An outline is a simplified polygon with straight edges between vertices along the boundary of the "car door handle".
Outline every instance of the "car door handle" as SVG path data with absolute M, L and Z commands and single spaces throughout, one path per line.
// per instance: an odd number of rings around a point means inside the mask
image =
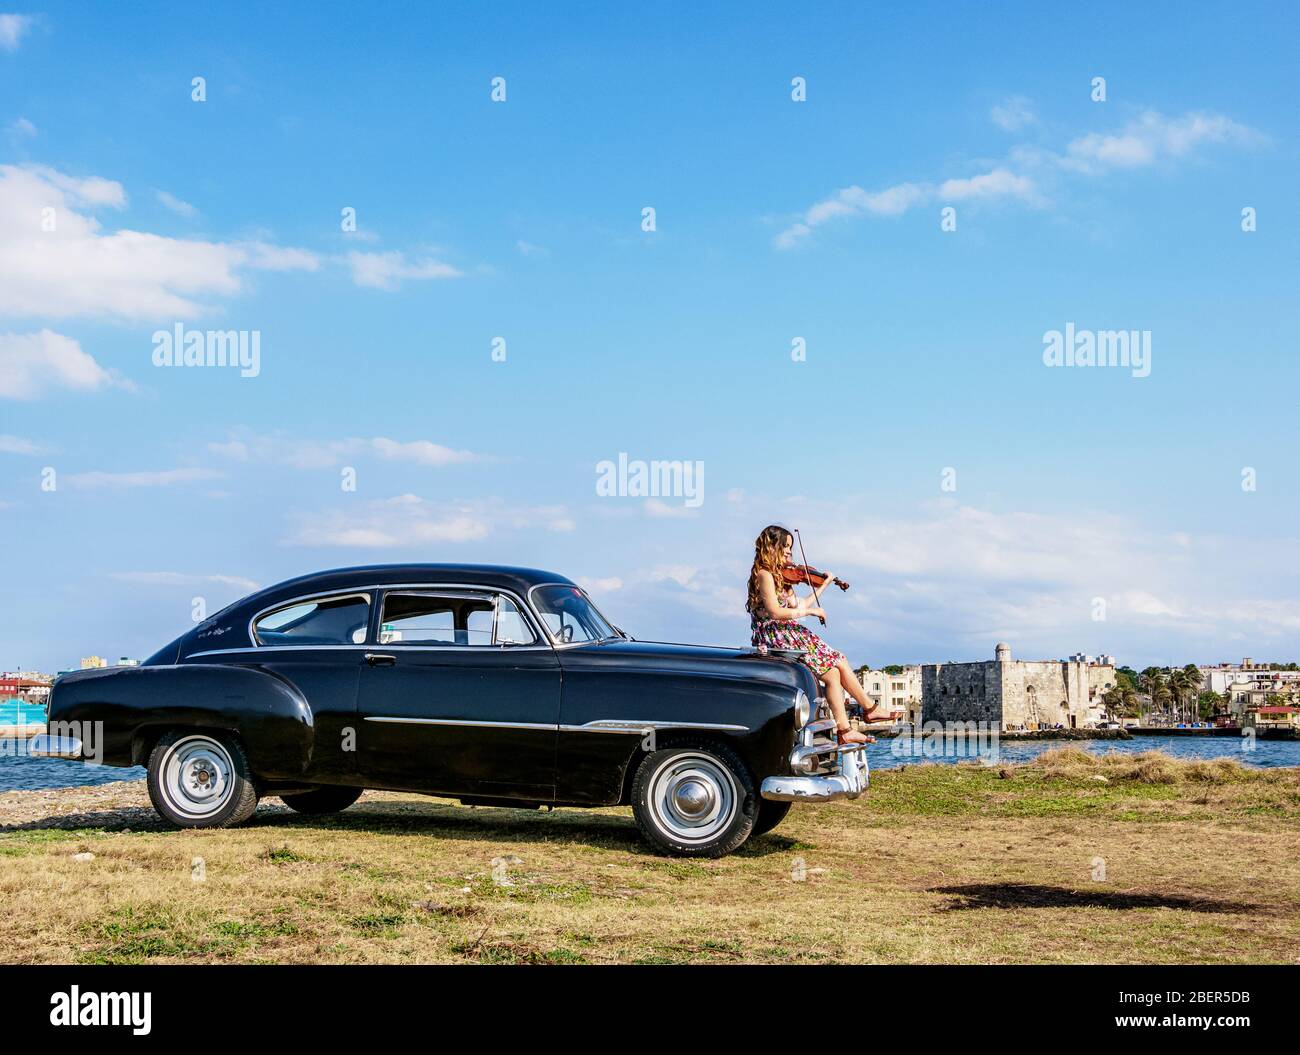
M 363 657 L 369 666 L 391 666 L 396 664 L 396 656 L 391 654 L 383 654 L 366 652 Z

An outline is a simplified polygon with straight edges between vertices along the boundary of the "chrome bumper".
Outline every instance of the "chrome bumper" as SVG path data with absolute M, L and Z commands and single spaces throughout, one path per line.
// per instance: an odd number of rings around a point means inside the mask
M 829 801 L 839 799 L 855 799 L 869 786 L 869 768 L 863 744 L 840 745 L 834 739 L 834 721 L 828 719 L 807 723 L 800 732 L 799 740 L 790 755 L 792 774 L 768 777 L 762 781 L 761 795 L 766 800 L 791 802 L 808 801 Z
M 82 740 L 72 737 L 54 736 L 42 734 L 34 737 L 28 742 L 28 754 L 32 756 L 77 759 L 82 758 Z

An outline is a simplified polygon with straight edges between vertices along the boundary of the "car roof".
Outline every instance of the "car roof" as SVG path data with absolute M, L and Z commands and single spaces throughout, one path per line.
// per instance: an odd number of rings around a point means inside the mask
M 267 604 L 296 596 L 343 590 L 359 589 L 366 586 L 463 584 L 505 588 L 524 595 L 532 586 L 548 583 L 574 585 L 568 577 L 539 569 L 504 565 L 436 563 L 414 563 L 410 564 L 378 564 L 334 569 L 312 573 L 284 581 L 243 599 L 240 606 L 254 603 Z

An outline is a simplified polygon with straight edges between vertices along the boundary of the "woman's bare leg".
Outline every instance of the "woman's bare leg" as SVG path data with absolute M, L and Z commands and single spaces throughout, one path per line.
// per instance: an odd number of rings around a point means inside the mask
M 846 659 L 842 659 L 837 662 L 835 669 L 839 671 L 842 688 L 857 702 L 863 707 L 864 714 L 869 714 L 876 705 L 866 693 Z
M 840 739 L 851 742 L 865 742 L 868 738 L 857 732 L 851 730 L 844 702 L 844 696 L 841 684 L 841 671 L 833 666 L 821 676 L 826 686 L 826 697 L 836 724 Z

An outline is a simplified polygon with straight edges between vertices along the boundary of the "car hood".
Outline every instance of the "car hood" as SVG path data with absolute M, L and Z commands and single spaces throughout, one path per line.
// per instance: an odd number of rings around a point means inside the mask
M 747 649 L 674 643 L 627 640 L 608 640 L 604 642 L 559 648 L 558 653 L 562 667 L 580 666 L 607 669 L 629 669 L 673 671 L 760 680 L 795 689 L 803 688 L 811 696 L 816 695 L 816 681 L 806 667 L 794 661 Z

